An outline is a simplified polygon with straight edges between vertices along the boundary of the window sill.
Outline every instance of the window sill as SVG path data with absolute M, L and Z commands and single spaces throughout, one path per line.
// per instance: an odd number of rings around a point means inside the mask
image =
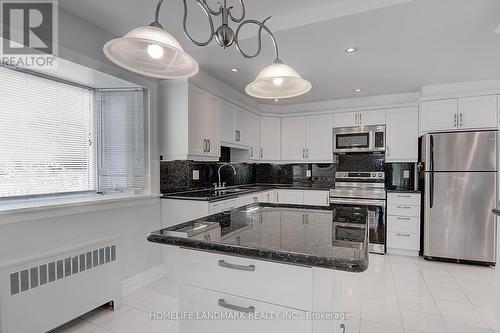
M 66 197 L 35 199 L 18 200 L 6 203 L 0 203 L 0 225 L 30 220 L 48 218 L 58 216 L 77 214 L 96 211 L 152 203 L 156 203 L 161 194 L 133 194 L 127 193 L 125 194 L 115 194 L 99 195 L 95 194 L 89 195 L 77 195 Z

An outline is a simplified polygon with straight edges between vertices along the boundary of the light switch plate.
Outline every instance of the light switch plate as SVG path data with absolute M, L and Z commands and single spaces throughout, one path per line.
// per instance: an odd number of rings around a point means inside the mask
M 409 179 L 410 177 L 410 171 L 408 170 L 404 170 L 403 172 L 403 176 L 405 179 Z
M 306 173 L 306 177 L 310 178 L 312 175 L 312 174 L 311 170 L 307 170 Z
M 199 170 L 193 170 L 192 179 L 195 180 L 199 180 Z

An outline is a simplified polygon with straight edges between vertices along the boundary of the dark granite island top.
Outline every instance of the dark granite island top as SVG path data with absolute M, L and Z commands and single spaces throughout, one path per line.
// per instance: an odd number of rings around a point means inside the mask
M 150 233 L 146 239 L 152 242 L 226 254 L 262 260 L 314 267 L 319 267 L 352 272 L 364 272 L 368 267 L 368 237 L 366 219 L 352 217 L 352 226 L 333 222 L 333 216 L 342 214 L 329 207 L 256 203 L 235 210 L 212 215 Z M 343 221 L 342 217 L 337 216 L 336 221 Z

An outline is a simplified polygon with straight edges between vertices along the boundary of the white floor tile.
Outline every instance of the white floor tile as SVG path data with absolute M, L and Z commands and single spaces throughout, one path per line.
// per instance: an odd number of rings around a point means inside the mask
M 53 333 L 101 333 L 102 330 L 103 329 L 89 322 L 85 321 L 81 319 L 77 319 L 67 324 L 52 331 L 50 332 Z
M 363 303 L 363 299 L 361 298 L 344 296 L 340 299 L 339 310 L 341 312 L 349 313 L 352 317 L 356 318 L 360 318 Z
M 152 283 L 144 288 L 144 289 L 169 296 L 178 297 L 179 283 L 173 280 L 165 278 L 162 278 Z
M 134 332 L 136 333 L 179 333 L 179 323 L 171 320 L 152 320 L 147 324 L 143 327 L 141 327 Z
M 362 308 L 361 319 L 364 320 L 375 322 L 387 325 L 396 326 L 402 326 L 400 310 L 398 307 L 388 306 L 379 303 L 373 302 L 365 302 Z
M 470 303 L 468 299 L 462 290 L 458 289 L 454 289 L 430 286 L 429 289 L 432 296 L 435 300 L 447 301 L 461 303 L 468 304 Z
M 401 310 L 403 325 L 405 329 L 414 330 L 422 332 L 433 333 L 446 333 L 448 332 L 443 320 L 440 316 L 432 315 L 420 312 L 413 311 L 407 310 Z
M 124 304 L 131 306 L 133 306 L 153 296 L 157 295 L 157 293 L 149 290 L 144 289 L 140 289 L 124 296 L 122 300 Z
M 432 296 L 431 295 L 425 283 L 416 283 L 409 281 L 396 281 L 396 290 L 397 294 L 408 295 L 422 297 L 430 298 Z
M 399 306 L 401 309 L 410 310 L 428 313 L 432 314 L 439 315 L 439 312 L 435 304 L 433 299 L 406 295 L 402 295 L 398 296 Z
M 163 312 L 168 310 L 174 306 L 178 303 L 178 298 L 174 298 L 174 297 L 161 294 L 156 294 L 133 306 L 135 308 L 147 312 Z
M 461 289 L 465 291 L 489 292 L 495 293 L 494 292 L 495 289 L 494 286 L 489 283 L 485 280 L 481 278 L 477 278 L 473 279 L 469 278 L 464 279 L 460 278 L 455 278 L 455 280 Z
M 482 323 L 482 319 L 477 311 L 473 305 L 453 302 L 443 301 L 436 301 L 437 307 L 440 313 L 444 317 L 448 317 L 457 319 L 461 319 L 465 321 L 476 323 Z
M 444 318 L 445 324 L 450 332 L 455 333 L 491 333 L 490 327 L 483 325 L 476 324 L 461 320 L 448 318 Z
M 148 313 L 132 308 L 126 311 L 118 316 L 103 324 L 102 327 L 114 333 L 133 333 L 146 325 L 150 322 L 150 317 Z
M 129 310 L 130 310 L 130 306 L 124 305 L 116 310 L 109 308 L 105 308 L 101 307 L 82 316 L 82 320 L 83 319 L 90 322 L 98 326 L 102 326 L 103 324 Z
M 468 299 L 473 305 L 478 306 L 494 306 L 495 302 L 500 303 L 500 302 L 497 298 L 497 296 L 494 292 L 490 291 L 481 290 L 477 290 L 475 291 L 464 291 L 464 292 Z
M 430 286 L 440 287 L 444 287 L 452 289 L 460 289 L 456 282 L 449 276 L 428 275 L 424 275 L 424 279 L 427 285 Z
M 484 307 L 478 306 L 480 307 L 476 307 L 476 308 L 484 322 L 490 327 L 496 329 L 500 329 L 500 306 L 494 307 L 496 306 L 488 306 Z
M 361 320 L 360 329 L 360 333 L 404 333 L 403 329 L 402 327 L 386 325 L 374 322 L 363 320 Z M 348 331 L 346 330 L 346 332 L 350 332 Z

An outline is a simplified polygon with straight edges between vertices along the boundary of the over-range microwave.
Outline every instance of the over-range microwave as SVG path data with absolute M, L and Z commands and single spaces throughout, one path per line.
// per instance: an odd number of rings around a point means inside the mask
M 336 153 L 369 152 L 385 152 L 385 126 L 361 126 L 357 127 L 351 127 L 333 128 L 333 152 Z

